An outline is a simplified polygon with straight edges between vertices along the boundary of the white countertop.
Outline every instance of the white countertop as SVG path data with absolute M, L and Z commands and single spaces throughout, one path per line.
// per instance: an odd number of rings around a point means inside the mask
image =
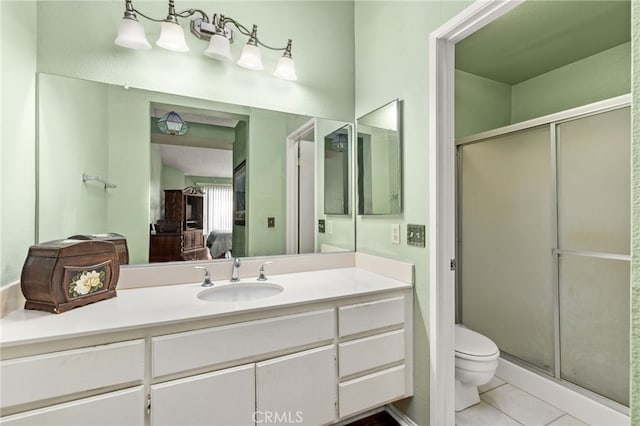
M 269 276 L 267 282 L 282 285 L 285 291 L 271 297 L 238 303 L 232 302 L 209 302 L 198 299 L 197 294 L 202 291 L 201 282 L 187 284 L 119 290 L 117 297 L 101 301 L 59 314 L 20 309 L 11 312 L 0 320 L 0 345 L 5 347 L 39 342 L 147 327 L 281 308 L 348 297 L 372 294 L 394 290 L 412 288 L 412 285 L 354 267 L 284 274 Z M 216 286 L 233 285 L 224 280 L 213 280 Z M 254 278 L 241 280 L 241 282 L 256 282 Z

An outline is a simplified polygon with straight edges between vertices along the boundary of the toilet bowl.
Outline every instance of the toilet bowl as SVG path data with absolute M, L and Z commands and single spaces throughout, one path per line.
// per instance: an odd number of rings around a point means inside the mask
M 479 402 L 478 386 L 488 383 L 494 375 L 497 367 L 500 353 L 498 348 L 494 342 L 488 338 L 457 323 L 455 329 L 455 410 L 460 411 Z

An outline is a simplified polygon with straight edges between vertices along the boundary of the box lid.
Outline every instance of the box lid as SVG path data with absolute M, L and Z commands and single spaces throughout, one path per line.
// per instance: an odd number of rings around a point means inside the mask
M 102 253 L 116 253 L 116 248 L 114 243 L 108 241 L 92 240 L 64 239 L 40 243 L 29 247 L 29 255 L 43 257 L 57 257 L 55 258 L 78 256 Z
M 124 240 L 125 238 L 123 235 L 115 233 L 103 233 L 99 234 L 86 234 L 69 236 L 67 240 L 94 240 L 107 241 Z

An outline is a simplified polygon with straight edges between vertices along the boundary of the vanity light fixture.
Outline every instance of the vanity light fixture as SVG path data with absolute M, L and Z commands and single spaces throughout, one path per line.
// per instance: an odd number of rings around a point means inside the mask
M 164 134 L 181 136 L 185 134 L 189 128 L 181 117 L 174 111 L 170 111 L 162 116 L 157 122 L 158 127 Z
M 232 60 L 230 49 L 230 44 L 233 40 L 233 33 L 230 26 L 234 26 L 238 32 L 249 38 L 237 63 L 241 67 L 253 70 L 260 70 L 264 68 L 261 56 L 260 46 L 271 50 L 284 51 L 283 56 L 279 59 L 273 76 L 282 79 L 293 81 L 298 80 L 291 52 L 293 40 L 289 39 L 285 47 L 279 48 L 270 46 L 262 42 L 257 35 L 257 25 L 253 25 L 251 31 L 234 19 L 221 14 L 213 14 L 211 21 L 205 12 L 199 9 L 187 9 L 179 12 L 175 11 L 174 0 L 169 0 L 168 7 L 168 16 L 164 19 L 156 19 L 148 16 L 133 7 L 132 0 L 125 0 L 125 9 L 123 18 L 119 25 L 115 44 L 126 48 L 142 50 L 151 48 L 144 32 L 144 28 L 138 19 L 138 15 L 155 22 L 159 22 L 161 26 L 160 36 L 156 42 L 159 47 L 178 52 L 187 52 L 189 48 L 186 43 L 183 29 L 178 22 L 178 18 L 187 18 L 197 14 L 201 16 L 190 21 L 190 31 L 199 39 L 209 41 L 209 45 L 204 52 L 205 55 L 218 60 Z

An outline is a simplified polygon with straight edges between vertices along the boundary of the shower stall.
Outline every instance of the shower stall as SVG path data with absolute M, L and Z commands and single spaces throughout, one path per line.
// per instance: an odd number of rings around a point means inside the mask
M 630 98 L 625 96 L 457 140 L 457 257 L 458 261 L 456 321 L 491 338 L 505 357 L 527 368 L 535 370 L 624 412 L 629 405 L 630 257 Z

